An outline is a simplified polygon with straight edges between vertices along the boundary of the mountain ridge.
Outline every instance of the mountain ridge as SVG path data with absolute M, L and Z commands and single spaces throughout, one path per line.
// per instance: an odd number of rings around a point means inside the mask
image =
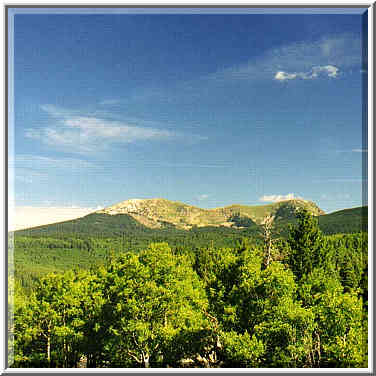
M 154 228 L 162 228 L 166 223 L 181 229 L 189 229 L 193 227 L 217 226 L 234 227 L 234 219 L 240 218 L 247 219 L 258 225 L 269 215 L 274 215 L 277 219 L 287 219 L 295 217 L 296 213 L 299 209 L 305 208 L 315 216 L 326 214 L 316 204 L 311 201 L 300 199 L 292 199 L 264 205 L 247 205 L 233 204 L 228 206 L 210 209 L 204 209 L 177 201 L 172 201 L 162 198 L 153 198 L 149 199 L 133 199 L 125 200 L 97 211 L 94 213 L 112 215 L 125 214 L 129 215 L 136 220 L 147 227 Z
M 125 213 L 116 214 L 112 205 L 104 209 L 94 211 L 86 216 L 66 221 L 43 225 L 15 231 L 17 235 L 36 236 L 41 235 L 62 237 L 70 235 L 77 236 L 99 236 L 103 237 L 122 236 L 144 236 L 161 239 L 169 232 L 181 235 L 191 231 L 210 231 L 247 236 L 257 233 L 263 218 L 268 215 L 274 215 L 277 231 L 286 231 L 289 224 L 297 224 L 296 211 L 301 207 L 309 208 L 311 205 L 316 210 L 319 227 L 325 234 L 346 233 L 354 233 L 367 230 L 368 216 L 368 207 L 349 208 L 326 214 L 312 202 L 299 200 L 288 200 L 272 204 L 252 206 L 235 204 L 223 208 L 203 209 L 180 203 L 175 201 L 175 209 L 180 207 L 180 211 L 191 208 L 195 209 L 203 215 L 207 214 L 216 216 L 217 223 L 202 222 L 201 225 L 193 224 L 189 225 L 180 222 L 176 225 L 165 217 L 156 221 L 152 218 L 143 217 L 140 213 L 134 216 Z M 164 204 L 170 204 L 170 201 L 163 199 Z M 227 219 L 225 225 L 222 224 L 225 215 Z M 113 210 L 112 215 L 107 214 L 106 211 Z M 157 199 L 147 199 L 158 203 Z M 253 217 L 257 222 L 250 218 L 253 210 Z M 142 224 L 136 217 L 142 218 Z M 199 215 L 196 220 L 200 219 Z

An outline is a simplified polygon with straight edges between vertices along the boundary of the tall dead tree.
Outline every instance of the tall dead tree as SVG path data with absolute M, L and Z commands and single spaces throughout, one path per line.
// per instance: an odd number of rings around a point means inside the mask
M 270 215 L 266 216 L 261 224 L 261 235 L 263 240 L 264 246 L 264 263 L 265 267 L 269 267 L 268 266 L 272 260 L 273 252 L 273 241 L 274 243 L 273 234 L 273 229 L 275 216 L 270 214 Z

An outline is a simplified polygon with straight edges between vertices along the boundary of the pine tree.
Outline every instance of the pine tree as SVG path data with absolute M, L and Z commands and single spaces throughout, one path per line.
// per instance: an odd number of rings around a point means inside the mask
M 294 228 L 290 228 L 290 233 L 288 238 L 288 242 L 291 249 L 289 257 L 289 262 L 291 269 L 299 280 L 304 275 L 309 273 L 316 267 L 322 264 L 322 257 L 323 239 L 321 231 L 318 226 L 317 220 L 313 218 L 313 216 L 306 210 L 304 209 L 297 213 L 298 225 Z

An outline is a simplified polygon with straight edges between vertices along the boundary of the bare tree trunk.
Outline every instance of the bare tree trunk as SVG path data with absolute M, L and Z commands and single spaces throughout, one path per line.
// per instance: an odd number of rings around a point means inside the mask
M 319 333 L 316 333 L 317 339 L 317 344 L 318 360 L 318 366 L 320 365 L 321 359 L 321 346 L 320 337 Z
M 67 356 L 66 341 L 64 336 L 63 345 L 63 363 L 65 368 L 67 368 Z
M 144 365 L 145 368 L 149 368 L 150 364 L 149 365 L 150 357 L 148 354 L 144 355 L 143 353 L 142 358 Z
M 262 235 L 264 243 L 265 251 L 265 259 L 264 263 L 266 267 L 269 266 L 269 265 L 272 260 L 272 252 L 273 244 L 272 233 L 274 218 L 274 216 L 270 215 L 268 215 L 264 220 L 262 224 Z
M 47 358 L 49 366 L 50 368 L 51 364 L 51 355 L 50 357 L 51 352 L 50 335 L 48 332 L 47 339 Z
M 270 237 L 269 240 L 267 247 L 267 255 L 266 266 L 268 266 L 271 260 L 271 252 L 272 248 L 271 239 Z

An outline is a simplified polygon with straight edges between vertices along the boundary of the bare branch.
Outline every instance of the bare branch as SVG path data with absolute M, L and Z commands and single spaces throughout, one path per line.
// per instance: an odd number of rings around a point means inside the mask
M 127 354 L 132 358 L 133 358 L 136 362 L 141 364 L 142 362 L 142 360 L 140 359 L 130 351 L 128 349 Z

